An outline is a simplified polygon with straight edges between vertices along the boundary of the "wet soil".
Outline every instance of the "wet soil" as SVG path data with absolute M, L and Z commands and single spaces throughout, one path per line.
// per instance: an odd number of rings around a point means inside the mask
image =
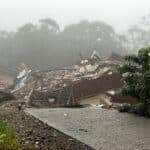
M 98 150 L 150 150 L 150 119 L 148 118 L 140 117 L 136 115 L 125 113 L 119 113 L 117 110 L 111 109 L 108 110 L 97 107 L 88 107 L 86 108 L 61 108 L 39 109 L 26 109 L 26 111 L 42 121 L 46 123 L 64 133 L 85 143 Z
M 64 134 L 42 122 L 26 113 L 22 111 L 20 111 L 15 108 L 12 109 L 8 108 L 2 108 L 1 106 L 0 111 L 0 118 L 3 120 L 7 121 L 10 126 L 14 128 L 17 135 L 20 141 L 23 150 L 91 150 L 92 148 Z

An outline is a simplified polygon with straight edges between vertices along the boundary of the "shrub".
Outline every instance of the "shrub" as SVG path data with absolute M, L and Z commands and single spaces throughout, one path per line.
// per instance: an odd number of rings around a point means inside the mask
M 150 47 L 146 48 L 143 48 L 139 50 L 137 55 L 129 55 L 125 56 L 125 64 L 121 67 L 119 69 L 123 76 L 124 83 L 123 93 L 127 95 L 132 95 L 130 96 L 136 97 L 141 100 L 145 107 L 145 112 L 149 110 L 148 104 L 150 107 Z
M 16 150 L 20 149 L 20 144 L 18 138 L 16 137 L 14 132 L 12 128 L 8 126 L 5 122 L 1 121 L 0 122 L 0 149 L 5 150 Z

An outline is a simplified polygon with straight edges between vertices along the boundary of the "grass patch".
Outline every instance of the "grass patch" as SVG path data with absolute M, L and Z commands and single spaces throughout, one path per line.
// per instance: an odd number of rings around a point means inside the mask
M 12 128 L 7 125 L 8 124 L 2 121 L 0 121 L 0 150 L 18 150 L 20 149 L 20 145 L 19 141 L 14 132 Z

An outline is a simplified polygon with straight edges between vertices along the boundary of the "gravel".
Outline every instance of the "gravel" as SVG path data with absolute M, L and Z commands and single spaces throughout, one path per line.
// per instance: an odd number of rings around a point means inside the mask
M 62 108 L 40 109 L 27 109 L 26 112 L 29 113 L 44 122 L 58 130 L 72 137 L 77 139 L 86 144 L 98 150 L 100 149 L 105 150 L 150 150 L 150 119 L 133 115 L 133 114 L 120 113 L 115 110 L 105 110 L 105 109 L 90 107 L 92 108 Z
M 13 109 L 7 108 L 1 108 L 0 106 L 0 119 L 5 120 L 10 126 L 14 128 L 17 135 L 19 139 L 22 146 L 22 150 L 93 150 L 90 147 L 82 143 L 71 137 L 66 135 L 51 127 L 37 119 L 28 114 L 25 113 L 14 108 Z

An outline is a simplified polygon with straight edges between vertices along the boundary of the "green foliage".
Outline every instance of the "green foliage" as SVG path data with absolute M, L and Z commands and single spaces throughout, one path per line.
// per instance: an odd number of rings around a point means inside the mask
M 3 150 L 19 150 L 20 148 L 20 146 L 19 141 L 15 135 L 13 130 L 11 129 L 13 128 L 8 127 L 6 123 L 1 121 L 0 122 L 0 149 Z
M 143 48 L 138 51 L 138 55 L 129 55 L 125 56 L 125 61 L 126 61 L 124 65 L 123 66 L 119 68 L 119 70 L 123 75 L 123 79 L 125 83 L 123 93 L 129 95 L 133 96 L 138 98 L 144 102 L 144 104 L 150 103 L 150 48 Z

